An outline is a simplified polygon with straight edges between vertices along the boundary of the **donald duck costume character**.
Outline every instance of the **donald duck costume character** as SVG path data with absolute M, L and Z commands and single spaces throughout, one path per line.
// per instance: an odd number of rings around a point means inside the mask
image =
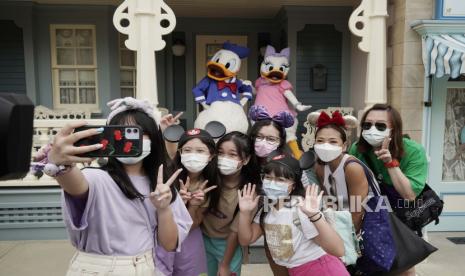
M 237 79 L 237 75 L 240 69 L 242 59 L 247 57 L 250 51 L 248 48 L 227 42 L 225 42 L 222 47 L 211 59 L 207 64 L 207 76 L 200 81 L 192 90 L 196 102 L 202 105 L 204 109 L 198 116 L 194 124 L 195 128 L 203 129 L 209 121 L 218 121 L 226 126 L 227 132 L 236 131 L 246 133 L 248 128 L 248 122 L 243 107 L 248 101 L 252 99 L 252 87 L 250 81 L 244 81 Z
M 257 79 L 255 83 L 256 97 L 254 105 L 264 106 L 269 113 L 271 117 L 282 111 L 289 111 L 294 117 L 294 124 L 290 127 L 286 129 L 286 140 L 295 158 L 300 160 L 302 153 L 298 147 L 296 133 L 298 122 L 296 117 L 297 113 L 296 110 L 300 112 L 308 110 L 312 106 L 304 105 L 298 101 L 292 90 L 293 90 L 292 84 L 286 80 L 290 66 L 289 61 L 290 49 L 286 48 L 277 53 L 273 47 L 269 45 L 266 49 L 265 56 L 260 68 L 261 77 Z

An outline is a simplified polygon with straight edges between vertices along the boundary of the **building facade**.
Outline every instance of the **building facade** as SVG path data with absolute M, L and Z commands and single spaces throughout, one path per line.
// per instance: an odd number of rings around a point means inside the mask
M 278 48 L 291 47 L 291 70 L 288 79 L 294 86 L 298 98 L 305 104 L 312 105 L 314 110 L 330 107 L 352 107 L 354 115 L 361 113 L 366 106 L 367 93 L 378 93 L 366 90 L 368 54 L 359 49 L 360 37 L 352 34 L 347 23 L 362 1 L 348 0 L 271 1 L 266 5 L 260 0 L 240 1 L 218 5 L 218 1 L 209 0 L 166 1 L 176 14 L 177 22 L 174 32 L 164 37 L 168 46 L 156 53 L 158 95 L 159 105 L 174 113 L 184 111 L 182 124 L 190 128 L 198 111 L 190 89 L 205 75 L 205 63 L 225 40 L 248 46 L 252 51 L 242 66 L 240 78 L 254 81 L 258 76 L 264 46 L 270 44 Z M 113 13 L 121 1 L 111 0 L 88 1 L 84 0 L 62 1 L 37 0 L 33 1 L 7 1 L 0 4 L 0 92 L 24 93 L 38 106 L 44 106 L 56 113 L 84 112 L 86 117 L 98 120 L 105 117 L 109 111 L 105 104 L 111 99 L 134 95 L 136 90 L 136 56 L 124 44 L 125 37 L 116 31 L 113 25 Z M 417 30 L 430 20 L 460 26 L 460 1 L 422 0 L 388 0 L 387 5 L 386 61 L 387 89 L 387 101 L 400 110 L 404 121 L 404 131 L 426 147 L 430 160 L 430 185 L 440 192 L 446 203 L 441 224 L 430 230 L 465 230 L 465 168 L 465 149 L 460 153 L 458 148 L 465 143 L 465 134 L 457 135 L 464 128 L 464 78 L 425 73 L 425 32 Z M 0 239 L 57 239 L 66 237 L 62 221 L 59 200 L 60 189 L 50 179 L 0 182 Z M 62 122 L 36 122 L 38 140 L 44 142 L 49 138 L 38 126 L 51 130 L 53 126 L 58 127 Z M 305 131 L 306 114 L 300 114 L 299 135 Z M 450 9 L 454 15 L 443 19 L 437 11 Z M 314 88 L 316 77 L 326 84 L 323 90 Z

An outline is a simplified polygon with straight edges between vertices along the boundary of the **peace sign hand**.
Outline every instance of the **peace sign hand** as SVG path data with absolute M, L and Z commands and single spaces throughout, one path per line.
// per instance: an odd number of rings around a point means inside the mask
M 168 180 L 166 183 L 163 183 L 163 165 L 160 165 L 158 172 L 157 183 L 156 188 L 154 192 L 150 193 L 150 200 L 157 210 L 161 210 L 167 208 L 170 204 L 172 197 L 172 195 L 170 187 L 174 181 L 178 176 L 181 173 L 182 169 L 177 170 Z
M 216 185 L 209 187 L 205 189 L 206 184 L 207 186 L 208 180 L 207 180 L 203 182 L 198 190 L 192 193 L 193 198 L 189 200 L 189 204 L 193 206 L 199 206 L 203 204 L 205 200 L 205 194 L 214 189 L 218 187 Z
M 385 138 L 383 141 L 382 146 L 380 150 L 374 151 L 375 154 L 379 160 L 383 161 L 383 163 L 389 163 L 392 161 L 392 157 L 390 152 L 389 149 L 390 141 L 391 143 L 391 138 L 389 137 L 385 137 Z
M 245 185 L 242 191 L 238 190 L 239 205 L 240 211 L 249 212 L 253 211 L 257 206 L 259 200 L 259 196 L 257 196 L 255 191 L 256 187 L 256 184 L 252 185 L 251 183 L 247 183 L 249 184 Z
M 172 125 L 177 124 L 179 123 L 179 119 L 183 114 L 183 112 L 179 112 L 176 116 L 171 115 L 173 114 L 168 114 L 162 117 L 160 121 L 160 128 L 162 132 L 168 127 Z
M 185 205 L 189 200 L 193 199 L 192 198 L 192 193 L 188 191 L 188 189 L 190 185 L 190 179 L 191 178 L 187 177 L 185 185 L 184 183 L 181 179 L 179 180 L 180 184 L 180 192 L 179 190 L 182 199 Z
M 306 194 L 304 199 L 301 203 L 300 207 L 303 212 L 309 217 L 310 217 L 320 212 L 320 206 L 322 198 L 323 192 L 322 190 L 318 195 L 318 186 L 313 184 L 306 187 Z

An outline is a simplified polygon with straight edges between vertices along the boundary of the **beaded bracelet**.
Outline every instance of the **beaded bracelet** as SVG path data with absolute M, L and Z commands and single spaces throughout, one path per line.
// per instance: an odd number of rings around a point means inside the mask
M 56 177 L 65 174 L 70 171 L 73 165 L 57 165 L 49 162 L 48 155 L 53 145 L 49 144 L 39 150 L 37 154 L 33 159 L 36 162 L 31 162 L 31 167 L 30 172 L 35 175 L 39 172 L 42 172 L 51 177 Z

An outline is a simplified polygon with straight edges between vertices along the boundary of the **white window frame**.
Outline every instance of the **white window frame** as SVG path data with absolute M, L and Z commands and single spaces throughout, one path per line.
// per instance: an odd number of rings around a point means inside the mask
M 84 109 L 92 112 L 99 113 L 101 112 L 99 105 L 98 76 L 96 37 L 96 29 L 95 25 L 75 24 L 50 24 L 51 52 L 51 63 L 53 90 L 53 105 L 55 109 Z M 56 34 L 56 29 L 73 29 L 73 31 L 79 29 L 92 29 L 93 49 L 93 65 L 57 65 L 57 58 Z M 75 69 L 73 70 L 85 69 L 94 70 L 95 78 L 95 95 L 96 99 L 95 104 L 64 104 L 60 103 L 60 97 L 59 72 L 60 69 Z M 77 79 L 76 90 L 78 101 L 79 99 L 79 82 Z
M 123 87 L 125 89 L 130 88 L 134 91 L 132 97 L 136 97 L 137 84 L 136 83 L 137 79 L 136 78 L 136 66 L 137 60 L 136 53 L 134 53 L 134 66 L 123 66 L 121 56 L 122 58 L 122 54 L 121 54 L 123 50 L 128 50 L 130 51 L 122 42 L 128 38 L 123 34 L 119 33 L 118 46 L 119 61 L 120 71 L 120 93 L 122 98 L 123 96 L 122 91 Z M 122 70 L 128 71 L 132 71 L 132 72 L 134 83 L 132 86 L 121 85 L 121 71 L 124 71 Z M 122 43 L 123 45 L 125 46 L 121 47 Z

